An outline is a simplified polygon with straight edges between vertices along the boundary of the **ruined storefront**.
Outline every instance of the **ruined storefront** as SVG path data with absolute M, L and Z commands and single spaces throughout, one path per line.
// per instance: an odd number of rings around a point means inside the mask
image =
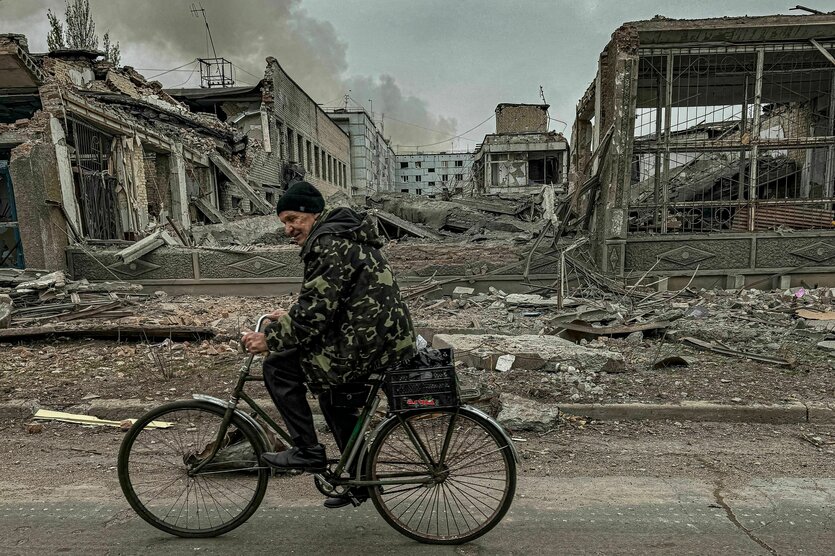
M 808 15 L 686 20 L 656 19 L 629 23 L 618 29 L 600 57 L 598 75 L 578 104 L 573 132 L 572 179 L 577 213 L 588 218 L 595 259 L 603 270 L 620 275 L 650 273 L 686 283 L 695 273 L 702 282 L 735 288 L 775 274 L 775 285 L 800 285 L 802 280 L 814 282 L 835 269 L 835 232 L 833 228 L 833 203 L 835 199 L 835 57 L 835 15 Z
M 97 51 L 59 50 L 44 54 L 30 54 L 24 35 L 0 35 L 0 196 L 0 265 L 55 270 L 84 268 L 88 263 L 104 272 L 105 279 L 139 279 L 155 273 L 170 279 L 192 275 L 191 268 L 159 267 L 142 258 L 127 263 L 108 255 L 93 254 L 96 246 L 110 254 L 166 228 L 175 244 L 187 247 L 192 243 L 191 230 L 200 225 L 223 224 L 238 217 L 273 214 L 275 203 L 288 183 L 304 176 L 327 196 L 350 191 L 349 137 L 290 79 L 273 58 L 267 60 L 265 77 L 257 86 L 181 91 L 176 98 L 129 67 L 114 67 Z
M 568 180 L 569 144 L 562 134 L 548 130 L 548 105 L 509 104 L 504 102 L 496 107 L 496 133 L 485 136 L 484 141 L 476 147 L 472 172 L 475 191 L 482 194 L 514 194 L 535 193 L 545 185 L 554 185 L 561 189 L 567 187 Z

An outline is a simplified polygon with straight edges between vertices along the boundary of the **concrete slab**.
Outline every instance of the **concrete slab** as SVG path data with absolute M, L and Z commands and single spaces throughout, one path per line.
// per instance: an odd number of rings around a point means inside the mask
M 454 334 L 437 334 L 433 337 L 432 346 L 438 348 L 450 347 L 454 349 L 456 359 L 476 368 L 495 370 L 497 360 L 504 355 L 515 355 L 514 368 L 526 370 L 555 369 L 557 364 L 569 365 L 585 370 L 615 372 L 622 370 L 624 366 L 623 355 L 601 348 L 585 347 L 555 336 L 521 335 L 517 336 Z

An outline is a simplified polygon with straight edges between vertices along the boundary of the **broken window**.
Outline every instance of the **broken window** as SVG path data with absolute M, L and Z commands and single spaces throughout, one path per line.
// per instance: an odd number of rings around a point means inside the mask
M 421 168 L 422 166 L 422 165 L 421 161 L 415 161 L 415 168 Z
M 430 187 L 434 187 L 435 186 L 435 182 L 428 182 L 428 186 Z
M 415 177 L 415 181 L 418 182 L 422 181 L 422 176 L 420 175 L 416 175 Z
M 295 154 L 294 141 L 294 137 L 295 133 L 291 128 L 287 127 L 287 156 L 288 160 L 293 160 Z
M 242 205 L 243 199 L 242 197 L 234 196 L 235 195 L 231 196 L 231 204 L 232 208 L 236 210 L 241 209 Z
M 528 164 L 528 178 L 530 183 L 535 184 L 554 184 L 560 182 L 558 158 L 554 156 L 546 156 L 541 158 L 529 159 Z
M 306 163 L 305 167 L 309 173 L 313 171 L 312 147 L 311 141 L 306 141 Z
M 435 168 L 428 168 L 427 172 L 430 173 L 435 173 Z
M 463 174 L 456 174 L 455 176 L 456 180 L 460 180 L 463 179 Z
M 21 268 L 25 267 L 22 244 L 17 222 L 17 216 L 13 188 L 7 160 L 0 160 L 0 267 L 14 267 Z
M 400 168 L 403 169 L 408 168 L 408 162 L 400 162 Z
M 422 189 L 416 189 L 415 192 L 415 194 L 420 195 L 422 194 Z
M 455 166 L 458 167 L 462 167 L 463 165 L 463 161 L 461 160 L 456 160 L 455 162 Z
M 116 194 L 117 180 L 112 174 L 111 147 L 115 138 L 79 120 L 69 119 L 67 143 L 71 148 L 72 167 L 76 194 L 81 212 L 82 226 L 85 237 L 93 239 L 121 239 L 121 223 Z
M 409 189 L 405 188 L 406 189 L 401 189 L 400 192 L 403 193 L 409 193 Z
M 304 140 L 300 133 L 297 137 L 298 163 L 303 167 L 306 167 L 305 163 L 304 152 Z
M 442 181 L 446 182 L 447 181 L 449 180 L 449 175 L 447 174 L 443 174 L 442 177 Z
M 408 182 L 409 180 L 409 176 L 405 175 L 404 174 L 401 178 L 403 182 Z

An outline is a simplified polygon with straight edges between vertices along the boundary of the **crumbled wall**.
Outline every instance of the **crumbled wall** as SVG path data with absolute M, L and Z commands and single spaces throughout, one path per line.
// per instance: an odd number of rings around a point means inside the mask
M 67 224 L 60 209 L 62 199 L 57 162 L 54 146 L 49 142 L 26 142 L 11 150 L 9 167 L 15 194 L 15 200 L 24 255 L 28 267 L 55 270 L 63 269 L 65 265 L 65 257 L 64 250 L 68 244 Z
M 513 133 L 527 133 L 531 132 L 544 133 L 548 131 L 548 105 L 522 105 L 500 104 L 496 109 L 496 134 Z

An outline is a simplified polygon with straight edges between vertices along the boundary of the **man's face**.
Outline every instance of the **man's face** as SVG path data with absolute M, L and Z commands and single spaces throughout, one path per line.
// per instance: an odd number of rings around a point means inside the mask
M 283 211 L 277 215 L 284 227 L 285 234 L 292 238 L 298 245 L 302 246 L 307 239 L 313 226 L 318 214 L 305 213 L 294 211 Z

